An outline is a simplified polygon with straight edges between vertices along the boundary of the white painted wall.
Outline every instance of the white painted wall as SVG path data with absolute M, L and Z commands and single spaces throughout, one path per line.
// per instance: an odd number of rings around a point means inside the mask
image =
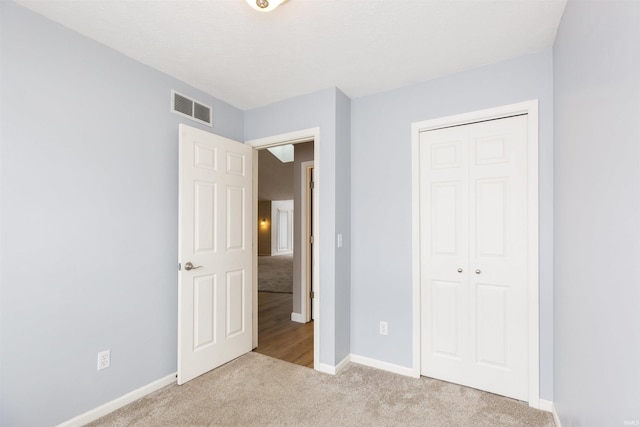
M 553 49 L 555 102 L 555 184 L 554 219 L 556 226 L 555 241 L 554 404 L 563 426 L 610 426 L 639 425 L 640 419 L 640 1 L 576 1 L 570 0 L 565 10 Z

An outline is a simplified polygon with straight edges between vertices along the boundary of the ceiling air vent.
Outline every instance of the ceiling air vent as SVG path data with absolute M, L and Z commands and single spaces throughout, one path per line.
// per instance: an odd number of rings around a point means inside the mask
M 212 127 L 212 107 L 200 103 L 175 91 L 172 90 L 171 95 L 171 108 L 174 113 L 188 117 L 196 121 Z

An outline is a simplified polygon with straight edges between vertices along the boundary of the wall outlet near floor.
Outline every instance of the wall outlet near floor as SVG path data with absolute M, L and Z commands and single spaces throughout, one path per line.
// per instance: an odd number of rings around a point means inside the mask
M 106 351 L 99 352 L 97 358 L 97 369 L 98 371 L 110 367 L 110 350 L 104 350 Z
M 388 326 L 387 322 L 383 321 L 381 321 L 380 324 L 379 329 L 380 327 L 380 334 L 383 335 L 388 335 Z

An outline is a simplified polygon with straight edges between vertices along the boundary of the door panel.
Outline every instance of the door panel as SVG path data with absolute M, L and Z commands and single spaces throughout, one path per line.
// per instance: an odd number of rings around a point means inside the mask
M 475 240 L 475 252 L 478 257 L 487 256 L 504 256 L 506 245 L 505 239 L 507 234 L 506 225 L 506 213 L 508 178 L 497 178 L 488 180 L 478 180 L 476 191 L 477 196 L 475 209 L 476 213 L 476 228 L 477 232 Z
M 460 220 L 460 182 L 446 182 L 432 185 L 432 220 L 431 224 L 432 234 L 432 248 L 433 254 L 444 255 L 457 255 L 459 248 L 457 238 L 459 234 Z
M 215 251 L 215 234 L 214 234 L 216 219 L 215 201 L 216 199 L 216 185 L 204 182 L 195 182 L 195 209 L 195 228 L 194 232 L 195 242 L 194 253 L 200 253 L 210 251 Z
M 227 219 L 226 238 L 226 245 L 227 251 L 237 251 L 244 250 L 246 225 L 244 218 L 247 210 L 245 203 L 245 188 L 227 186 L 227 206 L 226 215 Z
M 434 353 L 440 356 L 457 358 L 461 358 L 460 347 L 460 319 L 461 311 L 459 307 L 461 282 L 433 281 L 432 286 L 431 307 L 433 320 L 432 321 L 432 344 Z
M 507 308 L 507 297 L 508 289 L 503 286 L 499 286 L 482 284 L 478 284 L 477 288 L 476 311 L 477 315 L 476 338 L 477 348 L 476 350 L 478 363 L 487 364 L 505 368 L 508 367 L 507 360 L 507 342 L 508 336 L 506 328 L 508 315 Z
M 246 228 L 251 224 L 252 178 L 252 148 L 246 145 L 184 125 L 180 125 L 179 220 L 179 261 L 182 267 L 179 273 L 178 342 L 178 385 L 183 383 L 251 350 L 252 328 L 251 316 L 252 312 L 252 273 L 251 232 Z M 185 268 L 188 261 L 196 268 L 189 270 Z
M 527 214 L 527 116 L 514 117 L 424 132 L 420 136 L 420 190 L 422 322 L 421 374 L 466 385 L 523 400 L 527 399 L 528 385 Z
M 228 338 L 240 333 L 244 332 L 245 328 L 244 320 L 245 318 L 244 314 L 245 308 L 243 303 L 245 293 L 247 292 L 246 285 L 244 278 L 244 271 L 240 270 L 238 271 L 227 272 L 227 279 L 226 283 L 227 287 L 226 292 L 227 297 L 226 306 L 227 319 L 226 324 L 226 337 Z
M 208 275 L 194 278 L 194 325 L 195 329 L 194 334 L 194 350 L 200 350 L 205 346 L 211 344 L 215 344 L 215 333 L 216 327 L 214 314 L 216 311 L 215 307 L 216 285 L 216 275 Z

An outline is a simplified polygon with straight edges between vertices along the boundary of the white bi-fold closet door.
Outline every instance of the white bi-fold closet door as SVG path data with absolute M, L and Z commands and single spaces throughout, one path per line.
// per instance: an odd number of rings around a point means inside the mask
M 421 374 L 523 400 L 528 399 L 528 385 L 527 190 L 527 114 L 513 117 L 420 132 L 420 149 L 421 343 Z

